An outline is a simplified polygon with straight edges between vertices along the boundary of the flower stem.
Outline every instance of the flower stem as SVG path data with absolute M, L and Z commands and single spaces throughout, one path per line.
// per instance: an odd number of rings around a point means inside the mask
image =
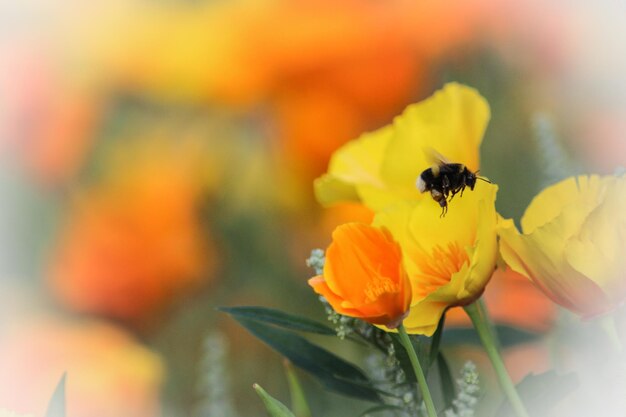
M 496 329 L 494 324 L 492 320 L 490 320 L 489 315 L 484 302 L 482 298 L 479 298 L 475 303 L 479 311 L 480 316 L 483 317 L 487 327 L 490 333 L 495 347 L 498 352 L 502 351 L 501 350 L 501 346 L 499 338 L 498 338 Z
M 524 406 L 506 369 L 503 361 L 498 349 L 499 342 L 497 340 L 497 336 L 486 313 L 487 312 L 481 300 L 479 300 L 469 305 L 464 307 L 474 326 L 494 368 L 500 384 L 512 407 L 517 417 L 530 417 Z
M 419 388 L 426 406 L 426 409 L 429 417 L 437 417 L 437 415 L 433 401 L 427 384 L 426 379 L 420 364 L 416 353 L 404 326 L 401 323 L 398 328 L 401 343 L 407 352 L 413 367 L 414 372 L 417 378 Z

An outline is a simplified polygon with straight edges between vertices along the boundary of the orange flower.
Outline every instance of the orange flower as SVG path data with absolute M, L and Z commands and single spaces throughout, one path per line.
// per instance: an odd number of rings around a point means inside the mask
M 388 231 L 360 223 L 348 223 L 337 228 L 333 234 L 333 241 L 326 251 L 326 258 L 323 275 L 310 279 L 309 283 L 317 293 L 325 297 L 335 311 L 341 314 L 362 319 L 373 324 L 385 326 L 390 329 L 396 328 L 404 318 L 408 311 L 411 299 L 411 286 L 407 275 L 402 264 L 402 254 L 399 246 Z
M 130 143 L 125 143 L 123 158 L 115 160 L 109 165 L 110 173 L 102 185 L 81 195 L 70 213 L 70 221 L 62 232 L 50 268 L 49 279 L 55 293 L 65 303 L 73 309 L 134 321 L 145 319 L 158 311 L 184 290 L 198 285 L 210 275 L 214 262 L 214 256 L 198 217 L 198 212 L 202 190 L 202 175 L 198 170 L 197 147 L 150 138 L 133 149 Z
M 8 329 L 4 328 L 0 337 L 0 405 L 16 412 L 42 416 L 58 382 L 63 374 L 67 372 L 66 387 L 67 416 L 75 417 L 155 417 L 159 415 L 159 393 L 164 371 L 160 357 L 135 341 L 130 335 L 116 327 L 95 321 L 69 322 L 51 318 L 12 322 Z
M 424 81 L 441 57 L 478 40 L 488 27 L 502 20 L 501 2 L 492 0 L 450 0 L 438 3 L 397 0 L 374 2 L 363 0 L 333 1 L 329 0 L 209 2 L 189 4 L 160 4 L 135 1 L 116 0 L 103 3 L 88 11 L 67 7 L 53 11 L 47 33 L 54 66 L 65 70 L 64 77 L 69 80 L 78 79 L 92 97 L 109 90 L 125 90 L 160 102 L 179 103 L 219 103 L 237 106 L 269 102 L 284 153 L 290 161 L 312 179 L 323 172 L 331 151 L 360 132 L 380 127 L 424 90 Z M 70 117 L 64 109 L 52 113 L 51 117 Z
M 359 0 L 350 0 L 339 3 L 325 0 L 284 3 L 267 2 L 248 28 L 254 32 L 254 39 L 265 47 L 255 61 L 266 67 L 268 95 L 280 141 L 279 147 L 292 172 L 299 174 L 306 184 L 325 171 L 331 153 L 340 146 L 365 131 L 373 130 L 387 123 L 409 103 L 428 90 L 428 72 L 440 58 L 453 50 L 455 46 L 474 42 L 488 19 L 489 11 L 496 8 L 494 2 L 479 0 L 461 2 L 454 0 L 440 4 L 398 1 L 375 3 Z M 282 33 L 290 33 L 287 41 Z

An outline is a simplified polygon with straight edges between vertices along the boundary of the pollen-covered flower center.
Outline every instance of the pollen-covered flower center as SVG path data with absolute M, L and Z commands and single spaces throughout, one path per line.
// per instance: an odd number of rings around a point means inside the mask
M 387 277 L 378 275 L 368 280 L 365 287 L 364 291 L 366 302 L 373 302 L 379 298 L 382 295 L 386 293 L 394 293 L 400 291 L 400 285 L 391 279 Z
M 415 262 L 420 272 L 416 278 L 420 282 L 415 289 L 418 295 L 426 296 L 441 286 L 447 284 L 450 280 L 453 274 L 459 271 L 465 263 L 469 262 L 469 258 L 466 251 L 462 249 L 459 243 L 455 242 L 449 242 L 446 246 L 438 245 L 434 246 L 429 254 L 425 251 L 419 256 L 415 256 Z

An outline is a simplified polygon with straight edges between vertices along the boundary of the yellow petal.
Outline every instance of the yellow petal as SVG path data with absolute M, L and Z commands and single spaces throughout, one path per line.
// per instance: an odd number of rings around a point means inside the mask
M 601 178 L 597 175 L 572 177 L 546 188 L 534 198 L 526 210 L 521 220 L 522 229 L 525 234 L 531 233 L 537 228 L 553 220 L 565 209 L 575 204 L 574 210 L 580 215 L 568 218 L 572 222 L 563 226 L 568 230 L 563 234 L 571 236 L 579 230 L 583 220 L 601 201 L 603 194 L 602 187 L 600 187 Z
M 331 174 L 326 174 L 314 180 L 314 190 L 317 201 L 323 206 L 329 206 L 339 202 L 360 202 L 359 196 L 354 185 L 343 180 Z
M 512 222 L 503 223 L 499 225 L 500 244 L 500 252 L 506 263 L 515 271 L 528 277 L 550 298 L 557 303 L 581 315 L 597 314 L 600 306 L 607 305 L 607 297 L 597 285 L 569 265 L 564 255 L 565 243 L 561 236 L 568 228 L 564 226 L 572 221 L 565 219 L 561 222 L 554 221 L 537 229 L 530 235 L 522 235 L 512 226 Z M 567 213 L 566 209 L 559 218 Z
M 392 136 L 392 129 L 390 125 L 376 131 L 364 134 L 359 139 L 349 142 L 333 154 L 329 164 L 328 173 L 314 182 L 316 197 L 321 204 L 329 205 L 339 202 L 361 200 L 359 189 L 363 188 L 366 192 L 370 189 L 376 190 L 385 188 L 385 184 L 381 180 L 379 175 L 381 160 L 387 145 Z
M 498 224 L 497 228 L 500 239 L 499 246 L 500 256 L 505 265 L 512 269 L 514 271 L 530 279 L 530 272 L 516 250 L 520 234 L 515 225 L 512 219 L 507 219 L 501 218 Z
M 417 306 L 411 308 L 408 317 L 404 319 L 403 324 L 409 334 L 421 334 L 427 336 L 432 336 L 436 329 L 439 321 L 448 306 L 448 303 L 435 301 L 426 300 Z
M 626 190 L 622 185 L 626 183 L 624 179 L 606 182 L 607 190 L 604 201 L 586 219 L 578 235 L 569 240 L 565 250 L 565 256 L 567 261 L 573 268 L 593 281 L 615 302 L 619 302 L 626 297 L 626 281 L 623 277 L 626 270 L 626 200 L 624 194 Z
M 449 204 L 449 210 L 445 216 L 441 218 L 441 207 L 433 200 L 429 198 L 413 202 L 403 202 L 390 207 L 376 214 L 372 224 L 388 228 L 403 249 L 406 258 L 410 258 L 412 253 L 419 249 L 430 252 L 434 247 L 446 245 L 450 242 L 458 242 L 461 248 L 474 245 L 479 227 L 479 218 L 486 214 L 483 210 L 487 210 L 494 215 L 489 223 L 492 228 L 491 234 L 495 237 L 495 199 L 498 187 L 493 184 L 480 182 L 473 191 L 466 189 L 462 197 L 458 194 Z
M 470 300 L 481 294 L 491 277 L 495 269 L 498 255 L 497 244 L 497 226 L 498 218 L 495 208 L 495 195 L 497 190 L 497 186 L 492 186 L 488 195 L 478 203 L 479 216 L 475 242 L 473 247 L 468 247 L 466 250 L 470 259 L 470 267 L 464 282 L 463 292 L 459 293 L 457 297 L 463 300 Z

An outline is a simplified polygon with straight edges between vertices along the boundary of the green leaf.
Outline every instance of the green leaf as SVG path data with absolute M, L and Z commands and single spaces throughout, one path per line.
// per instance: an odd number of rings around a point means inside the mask
M 325 325 L 315 321 L 278 310 L 265 307 L 251 306 L 243 306 L 241 307 L 220 307 L 218 310 L 229 314 L 236 318 L 245 318 L 252 320 L 271 324 L 288 329 L 293 330 L 319 334 L 336 336 L 336 331 Z
M 284 404 L 272 397 L 261 387 L 257 384 L 254 384 L 253 387 L 264 403 L 266 409 L 271 417 L 296 417 Z
M 283 355 L 295 365 L 312 374 L 328 389 L 339 393 L 368 401 L 380 401 L 380 391 L 374 388 L 364 373 L 357 367 L 326 350 L 291 332 L 259 322 L 240 317 L 234 317 L 237 321 L 255 336 Z
M 551 409 L 579 386 L 578 377 L 572 373 L 563 375 L 559 375 L 554 371 L 549 371 L 539 375 L 531 374 L 527 375 L 521 382 L 517 384 L 516 388 L 529 414 L 534 417 L 539 417 L 548 416 Z M 497 417 L 507 417 L 515 415 L 514 414 L 509 404 L 505 399 L 498 412 Z
M 45 417 L 66 417 L 65 394 L 66 373 L 64 373 L 56 387 L 48 406 Z
M 439 350 L 436 361 L 444 404 L 444 409 L 450 408 L 454 399 L 456 398 L 456 387 L 447 361 L 441 352 Z
M 431 342 L 429 348 L 429 362 L 426 364 L 428 368 L 436 361 L 439 356 L 439 350 L 443 332 L 445 324 L 445 314 L 443 314 L 439 321 L 438 326 L 436 330 L 431 339 Z
M 291 403 L 294 413 L 298 417 L 311 417 L 311 413 L 303 390 L 291 363 L 286 359 L 284 363 L 286 371 L 291 399 Z

